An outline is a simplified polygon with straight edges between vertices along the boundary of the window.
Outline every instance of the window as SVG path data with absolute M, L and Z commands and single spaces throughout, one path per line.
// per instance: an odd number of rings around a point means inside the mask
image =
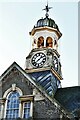
M 22 91 L 17 87 L 15 86 L 17 85 L 12 85 L 12 88 L 10 88 L 4 93 L 3 97 L 0 101 L 1 107 L 1 113 L 0 118 L 12 119 L 21 118 L 28 118 L 33 116 L 33 104 L 34 96 L 32 95 L 23 95 Z
M 29 101 L 27 102 L 25 102 L 23 108 L 23 118 L 29 118 L 30 116 L 30 108 L 31 102 Z
M 53 41 L 51 37 L 47 37 L 46 42 L 46 47 L 53 47 Z
M 22 108 L 20 109 L 22 109 L 22 113 L 21 118 L 28 118 L 33 116 L 33 105 L 34 95 L 24 95 L 20 97 L 20 100 L 22 104 Z
M 44 38 L 42 36 L 38 38 L 37 46 L 40 47 L 44 47 Z
M 13 92 L 11 93 L 10 93 L 7 99 L 7 105 L 6 114 L 6 118 L 18 118 L 19 116 L 19 96 L 20 96 L 18 92 Z

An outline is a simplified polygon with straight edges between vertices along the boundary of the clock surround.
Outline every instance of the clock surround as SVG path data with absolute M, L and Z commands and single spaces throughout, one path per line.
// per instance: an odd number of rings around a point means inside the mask
M 45 64 L 46 60 L 46 55 L 42 52 L 37 52 L 37 53 L 33 55 L 31 59 L 31 63 L 34 67 L 38 68 L 43 66 Z

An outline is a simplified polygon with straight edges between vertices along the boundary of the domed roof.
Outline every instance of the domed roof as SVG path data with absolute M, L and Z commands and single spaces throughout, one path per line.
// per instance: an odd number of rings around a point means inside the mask
M 53 28 L 57 29 L 59 31 L 58 25 L 57 25 L 53 19 L 46 17 L 38 20 L 36 25 L 33 27 L 35 28 L 47 26 Z
M 42 18 L 37 21 L 36 26 L 35 24 L 31 32 L 30 33 L 29 31 L 30 35 L 34 35 L 34 34 L 37 30 L 41 30 L 43 26 L 43 29 L 47 29 L 55 32 L 58 36 L 59 39 L 62 35 L 62 34 L 59 29 L 58 26 L 53 19 L 49 18 L 49 13 L 48 15 L 49 9 L 53 8 L 52 7 L 48 7 L 48 3 L 45 9 L 42 9 L 46 11 L 45 18 Z

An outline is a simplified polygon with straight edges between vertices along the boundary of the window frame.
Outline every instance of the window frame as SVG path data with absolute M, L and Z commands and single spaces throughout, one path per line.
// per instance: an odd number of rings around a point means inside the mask
M 28 104 L 26 103 L 30 102 L 30 108 L 27 108 L 26 106 L 26 109 L 31 109 L 31 101 L 26 101 L 27 102 L 23 102 L 23 107 L 22 114 L 22 118 L 24 118 L 24 110 L 25 112 L 24 108 L 25 110 L 25 104 Z M 30 118 L 30 114 L 29 112 L 29 116 Z M 30 113 L 30 110 L 29 111 Z M 26 117 L 26 119 L 27 119 L 27 118 Z
M 12 89 L 12 87 L 8 89 L 4 94 L 0 102 L 1 104 L 1 118 L 6 118 L 7 102 L 7 99 L 10 94 L 14 91 L 17 91 L 19 94 L 20 95 L 19 100 L 20 101 L 19 104 L 19 116 L 18 114 L 19 118 L 23 118 L 23 108 L 24 110 L 23 105 L 24 103 L 30 101 L 31 102 L 30 109 L 30 117 L 33 117 L 33 107 L 34 95 L 23 95 L 23 94 L 20 88 L 16 87 L 15 89 Z
M 30 117 L 33 117 L 33 105 L 34 99 L 34 95 L 24 95 L 20 97 L 21 105 L 21 110 L 22 114 L 21 114 L 20 118 L 23 118 L 24 114 L 23 110 L 24 112 L 24 108 L 22 107 L 24 107 L 24 103 L 27 103 L 29 100 L 31 105 L 30 106 Z
M 6 105 L 5 113 L 5 117 L 6 119 L 6 115 L 8 114 L 6 114 L 8 110 L 8 108 L 7 107 L 10 94 L 14 94 L 13 93 L 13 90 L 12 92 L 10 92 L 7 96 L 6 102 L 5 105 L 6 103 L 5 107 Z M 18 113 L 18 118 L 19 116 L 20 103 L 19 104 Z M 10 108 L 11 111 L 12 109 L 15 110 L 13 109 L 17 110 L 17 108 Z M 19 95 L 20 96 L 19 92 L 17 91 L 14 91 L 14 92 L 17 92 Z M 18 98 L 18 100 L 19 100 L 19 99 Z
M 15 89 L 13 89 L 14 84 L 13 83 L 11 88 L 10 88 L 4 93 L 3 98 L 4 99 L 5 99 L 3 107 L 5 107 L 3 109 L 3 113 L 2 118 L 6 118 L 6 114 L 7 106 L 7 99 L 10 94 L 15 91 L 17 91 L 21 97 L 23 94 L 20 88 L 16 87 L 16 83 L 15 85 Z M 20 115 L 20 103 L 19 105 L 19 117 Z

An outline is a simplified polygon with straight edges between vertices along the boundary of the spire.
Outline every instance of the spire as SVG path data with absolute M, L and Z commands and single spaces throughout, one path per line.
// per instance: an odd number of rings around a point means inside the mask
M 53 8 L 52 7 L 48 7 L 48 2 L 47 0 L 47 4 L 43 10 L 47 11 L 46 12 L 45 16 L 48 17 L 49 16 L 48 11 L 49 13 L 49 9 Z

